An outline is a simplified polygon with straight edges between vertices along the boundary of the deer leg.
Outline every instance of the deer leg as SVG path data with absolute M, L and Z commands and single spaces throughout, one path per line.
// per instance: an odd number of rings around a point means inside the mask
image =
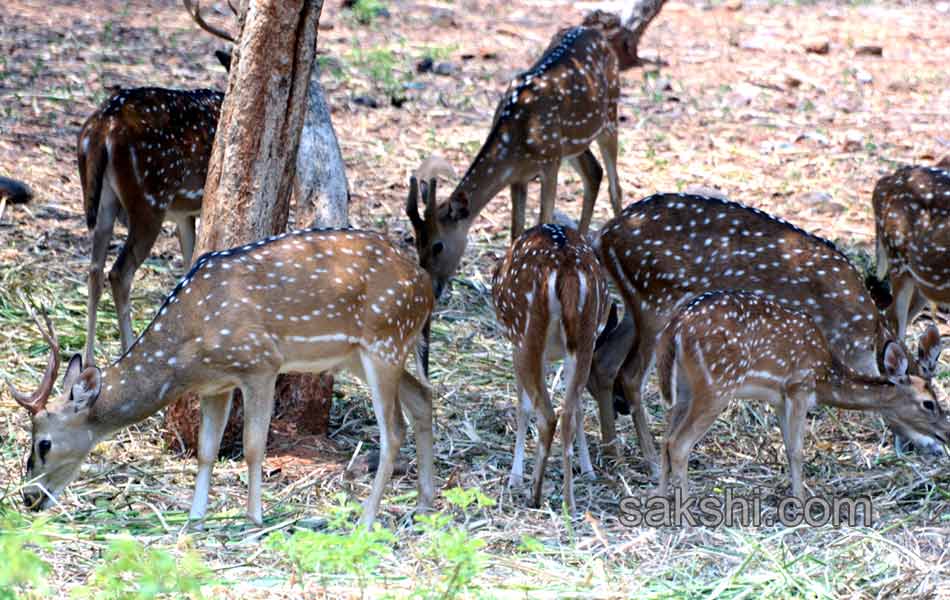
M 186 273 L 189 270 L 191 265 L 195 246 L 196 234 L 196 217 L 192 215 L 184 215 L 176 218 L 177 230 L 177 234 L 183 259 L 183 268 Z
M 110 185 L 104 181 L 102 187 L 100 198 L 100 204 L 92 237 L 92 247 L 90 265 L 88 277 L 87 320 L 87 332 L 84 365 L 91 366 L 95 364 L 94 353 L 96 337 L 96 330 L 97 312 L 103 289 L 104 281 L 104 267 L 110 241 L 113 234 L 115 220 L 118 212 L 117 198 Z
M 508 486 L 512 488 L 517 488 L 523 486 L 523 471 L 526 436 L 528 417 L 533 410 L 532 400 L 526 393 L 519 379 L 516 384 L 518 402 L 516 412 L 516 438 L 511 470 L 508 482 Z
M 653 364 L 656 333 L 652 331 L 643 331 L 639 337 L 634 351 L 627 359 L 620 373 L 622 387 L 636 430 L 641 451 L 653 477 L 659 476 L 658 459 L 655 440 L 649 426 L 649 422 L 644 405 L 642 401 L 643 389 L 647 380 L 647 376 L 652 368 Z
M 583 392 L 592 359 L 592 349 L 580 350 L 573 354 L 568 353 L 564 361 L 566 386 L 560 421 L 564 475 L 563 488 L 564 502 L 572 515 L 576 510 L 573 489 L 573 445 L 576 437 L 579 450 L 582 473 L 590 478 L 594 476 L 584 429 Z
M 915 315 L 911 315 L 911 305 L 915 292 L 915 286 L 912 277 L 906 276 L 899 276 L 891 279 L 894 284 L 894 298 L 891 306 L 892 322 L 896 323 L 898 340 L 903 340 L 906 334 L 907 328 Z
M 620 368 L 636 343 L 636 327 L 628 310 L 619 325 L 607 335 L 600 347 L 595 349 L 595 353 L 588 379 L 588 388 L 597 401 L 602 438 L 601 442 L 605 453 L 615 457 L 619 457 L 619 450 L 616 441 L 616 418 L 614 402 L 614 389 Z
M 514 240 L 523 233 L 525 226 L 525 222 L 527 195 L 527 185 L 524 183 L 515 183 L 510 186 L 511 199 L 512 201 L 511 224 L 511 240 Z
M 380 462 L 375 477 L 370 495 L 364 502 L 360 525 L 369 529 L 375 519 L 385 488 L 391 477 L 396 459 L 405 434 L 405 424 L 401 413 L 398 392 L 402 370 L 396 371 L 392 366 L 381 363 L 369 353 L 361 352 L 360 357 L 364 377 L 371 391 L 374 411 L 380 430 Z
M 541 203 L 539 220 L 538 224 L 544 224 L 553 222 L 554 208 L 556 199 L 557 181 L 560 162 L 554 161 L 543 166 L 540 173 L 541 183 Z
M 670 451 L 670 442 L 674 433 L 680 431 L 687 416 L 692 400 L 692 391 L 687 377 L 682 374 L 676 359 L 672 366 L 673 371 L 670 375 L 671 385 L 670 390 L 672 397 L 664 398 L 665 403 L 671 407 L 667 417 L 667 424 L 661 448 L 660 476 L 657 491 L 658 496 L 667 496 L 670 482 L 672 478 Z
M 697 442 L 704 436 L 727 405 L 730 395 L 720 390 L 712 390 L 704 386 L 699 389 L 692 388 L 687 396 L 677 401 L 688 403 L 682 411 L 682 418 L 674 423 L 665 442 L 669 474 L 668 479 L 678 485 L 684 498 L 688 493 L 688 480 L 687 475 L 688 457 Z M 685 377 L 684 373 L 679 377 Z
M 804 501 L 802 478 L 802 463 L 806 413 L 809 401 L 814 399 L 814 389 L 810 390 L 797 390 L 785 396 L 778 412 L 780 414 L 779 421 L 783 436 L 788 461 L 792 495 Z
M 193 521 L 201 521 L 206 514 L 213 467 L 217 459 L 221 440 L 231 408 L 233 391 L 221 394 L 201 397 L 201 421 L 199 435 L 197 457 L 198 467 L 194 494 L 189 519 Z
M 265 456 L 269 426 L 273 412 L 276 376 L 264 376 L 241 386 L 244 414 L 244 426 L 243 439 L 245 459 L 248 471 L 247 517 L 253 523 L 259 527 L 263 525 L 262 504 L 262 465 Z
M 575 437 L 581 468 L 582 475 L 588 478 L 592 479 L 596 478 L 590 455 L 589 446 L 584 425 L 584 421 L 585 415 L 583 397 L 583 385 L 578 393 L 579 406 L 576 412 Z
M 523 390 L 522 399 L 526 396 L 530 399 L 531 407 L 537 416 L 538 438 L 534 470 L 532 476 L 532 494 L 528 505 L 539 508 L 545 468 L 556 426 L 556 419 L 544 381 L 545 366 L 544 361 L 544 336 L 534 335 L 529 330 L 523 339 L 522 347 L 516 347 L 513 358 L 516 377 Z
M 134 335 L 131 324 L 130 307 L 130 291 L 135 272 L 148 256 L 161 228 L 161 215 L 146 223 L 138 222 L 130 213 L 129 234 L 125 243 L 110 271 L 109 276 L 118 315 L 122 348 L 123 352 L 128 350 L 134 340 Z
M 597 143 L 602 155 L 603 160 L 607 171 L 611 204 L 613 208 L 615 216 L 620 214 L 623 210 L 622 201 L 622 193 L 620 187 L 617 168 L 618 140 L 616 128 L 605 130 L 597 139 Z
M 416 443 L 419 482 L 418 483 L 419 497 L 418 504 L 420 508 L 431 508 L 435 493 L 434 488 L 433 426 L 431 393 L 417 379 L 407 372 L 403 372 L 400 382 L 399 391 L 399 398 L 411 416 Z
M 536 451 L 536 457 L 534 469 L 532 476 L 532 488 L 531 507 L 540 508 L 544 473 L 555 431 L 556 423 L 556 416 L 552 408 L 545 386 L 541 385 L 528 390 L 533 399 L 537 416 L 539 438 Z
M 569 159 L 570 163 L 582 178 L 584 186 L 584 196 L 582 212 L 578 230 L 582 235 L 588 231 L 600 185 L 603 177 L 603 171 L 591 150 L 587 149 L 579 155 Z
M 572 426 L 574 430 L 573 441 L 576 441 L 582 475 L 594 479 L 594 472 L 584 427 L 585 401 L 583 394 L 591 367 L 592 359 L 592 349 L 589 350 L 579 351 L 574 355 L 568 354 L 565 358 L 565 380 L 566 384 L 564 405 L 572 404 L 574 408 L 575 421 Z M 562 423 L 564 418 L 562 412 Z

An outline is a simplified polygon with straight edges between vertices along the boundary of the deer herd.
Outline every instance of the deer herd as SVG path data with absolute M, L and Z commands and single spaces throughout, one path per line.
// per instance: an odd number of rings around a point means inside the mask
M 602 453 L 617 461 L 623 455 L 616 431 L 617 414 L 631 414 L 645 466 L 659 483 L 653 493 L 666 495 L 671 485 L 687 486 L 687 456 L 735 397 L 764 401 L 775 410 L 787 453 L 792 495 L 804 496 L 802 464 L 807 412 L 818 404 L 878 413 L 895 435 L 895 445 L 938 455 L 950 439 L 950 419 L 933 386 L 942 345 L 938 329 L 929 325 L 911 355 L 903 339 L 921 309 L 950 302 L 950 171 L 928 167 L 905 167 L 879 181 L 873 192 L 877 245 L 877 275 L 890 281 L 894 300 L 872 293 L 860 269 L 833 244 L 765 212 L 727 200 L 680 193 L 655 194 L 623 208 L 617 170 L 619 77 L 616 57 L 600 30 L 576 27 L 559 31 L 536 63 L 513 81 L 499 103 L 485 142 L 452 194 L 440 205 L 433 169 L 420 167 L 410 181 L 406 212 L 415 234 L 419 264 L 383 236 L 370 231 L 305 229 L 202 255 L 166 298 L 145 330 L 135 338 L 129 315 L 130 283 L 167 219 L 176 223 L 184 262 L 190 264 L 206 171 L 223 95 L 209 90 L 125 89 L 116 91 L 86 122 L 79 135 L 77 153 L 87 224 L 92 236 L 86 347 L 68 361 L 61 394 L 50 402 L 60 363 L 59 346 L 51 321 L 33 316 L 51 351 L 44 377 L 34 393 L 10 392 L 32 417 L 32 440 L 23 487 L 24 501 L 35 510 L 54 504 L 98 441 L 155 413 L 186 392 L 198 392 L 201 408 L 197 474 L 190 518 L 200 523 L 207 511 L 214 464 L 235 388 L 243 393 L 248 519 L 262 525 L 262 467 L 277 375 L 288 370 L 315 372 L 345 368 L 367 384 L 380 431 L 380 463 L 360 522 L 372 524 L 405 435 L 404 408 L 415 432 L 420 508 L 430 507 L 435 495 L 432 386 L 428 377 L 428 329 L 434 306 L 459 266 L 471 226 L 484 207 L 506 186 L 511 190 L 511 245 L 492 277 L 492 297 L 500 330 L 512 344 L 517 424 L 509 486 L 521 486 L 529 416 L 536 415 L 538 435 L 529 504 L 541 505 L 545 467 L 558 426 L 562 448 L 563 503 L 574 512 L 572 455 L 576 442 L 583 476 L 596 476 L 584 425 L 586 388 L 598 405 Z M 94 344 L 106 253 L 116 219 L 128 225 L 128 237 L 108 275 L 119 317 L 122 355 L 106 368 L 95 367 Z M 565 160 L 582 176 L 584 199 L 579 227 L 553 223 L 558 169 Z M 643 394 L 653 365 L 669 416 L 659 450 L 651 430 Z M 605 165 L 614 217 L 597 232 L 588 233 L 603 171 L 590 148 L 596 142 Z M 550 361 L 564 360 L 564 393 L 558 420 L 545 380 Z M 527 184 L 537 176 L 541 183 L 539 225 L 524 232 Z M 197 22 L 210 31 L 197 9 L 185 2 Z M 622 299 L 622 318 L 610 290 Z M 414 354 L 415 376 L 405 365 Z

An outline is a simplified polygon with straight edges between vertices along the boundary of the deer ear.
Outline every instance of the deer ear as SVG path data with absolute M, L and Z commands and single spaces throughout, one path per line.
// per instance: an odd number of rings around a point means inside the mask
M 452 195 L 450 199 L 450 205 L 449 218 L 455 221 L 466 219 L 470 213 L 469 200 L 465 192 L 460 191 Z
M 90 367 L 82 371 L 77 380 L 70 388 L 71 394 L 71 401 L 75 412 L 79 412 L 91 408 L 100 395 L 101 389 L 101 371 L 96 367 Z
M 232 53 L 229 51 L 220 50 L 216 50 L 214 53 L 221 65 L 225 68 L 226 72 L 230 72 L 231 63 L 232 59 Z
M 884 361 L 885 375 L 894 381 L 904 378 L 906 376 L 908 367 L 908 359 L 904 350 L 898 342 L 891 341 L 886 344 L 884 355 Z
M 939 359 L 942 349 L 942 344 L 938 328 L 931 324 L 920 337 L 918 343 L 918 360 L 923 373 L 926 377 L 933 377 L 936 373 Z
M 77 353 L 71 357 L 66 370 L 63 381 L 63 390 L 70 390 L 82 371 L 82 358 L 81 354 Z

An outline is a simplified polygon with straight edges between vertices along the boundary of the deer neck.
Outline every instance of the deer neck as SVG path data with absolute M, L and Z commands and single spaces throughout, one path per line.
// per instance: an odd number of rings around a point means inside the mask
M 103 372 L 102 391 L 92 409 L 91 420 L 96 423 L 104 436 L 145 419 L 159 411 L 188 390 L 193 379 L 192 366 L 182 358 L 183 348 L 171 350 L 153 336 L 143 336 L 132 346 L 131 350 Z
M 822 404 L 850 410 L 879 410 L 893 404 L 894 395 L 897 388 L 896 384 L 884 377 L 872 376 L 861 374 L 840 363 L 829 370 L 829 375 L 825 381 L 825 392 L 822 396 Z
M 503 121 L 499 121 L 493 128 L 478 154 L 448 200 L 449 204 L 460 195 L 464 195 L 469 201 L 469 214 L 466 220 L 472 220 L 505 187 L 516 181 L 520 162 L 516 156 L 515 147 L 512 143 L 512 137 Z

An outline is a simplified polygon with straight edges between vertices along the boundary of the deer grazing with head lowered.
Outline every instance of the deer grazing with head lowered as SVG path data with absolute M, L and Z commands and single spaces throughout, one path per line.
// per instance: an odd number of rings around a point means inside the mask
M 892 429 L 935 453 L 950 441 L 950 415 L 940 405 L 928 381 L 907 374 L 908 360 L 901 345 L 891 341 L 884 349 L 884 376 L 862 375 L 839 360 L 814 321 L 806 313 L 788 308 L 786 304 L 750 292 L 718 291 L 699 295 L 675 314 L 660 336 L 657 348 L 657 369 L 662 397 L 671 408 L 661 454 L 661 473 L 658 493 L 664 496 L 671 481 L 678 481 L 684 497 L 687 493 L 687 463 L 690 452 L 735 397 L 749 398 L 773 405 L 785 443 L 793 495 L 803 499 L 802 456 L 807 411 L 817 405 L 879 412 Z M 932 327 L 925 335 L 939 346 L 939 333 Z
M 877 181 L 872 200 L 875 217 L 877 277 L 888 277 L 891 285 L 893 300 L 886 313 L 898 335 L 902 340 L 908 327 L 928 302 L 935 310 L 937 305 L 950 304 L 950 171 L 931 167 L 905 167 Z
M 92 250 L 88 279 L 86 364 L 93 365 L 98 304 L 103 290 L 105 261 L 116 219 L 128 226 L 128 236 L 109 273 L 109 278 L 118 316 L 122 349 L 127 351 L 134 338 L 130 314 L 130 291 L 135 272 L 147 258 L 166 220 L 176 223 L 179 242 L 186 270 L 191 263 L 195 240 L 195 223 L 201 209 L 206 173 L 223 98 L 223 93 L 208 89 L 180 90 L 147 87 L 116 90 L 86 121 L 78 134 L 77 157 L 87 226 L 92 233 Z M 184 5 L 201 28 L 233 42 L 228 34 L 207 24 L 189 0 Z
M 560 420 L 564 472 L 563 498 L 572 513 L 575 509 L 573 490 L 572 447 L 576 436 L 582 472 L 592 477 L 593 470 L 583 424 L 584 418 L 582 395 L 594 362 L 599 329 L 612 330 L 612 324 L 605 325 L 610 304 L 606 278 L 591 247 L 575 229 L 554 224 L 544 224 L 531 229 L 517 238 L 495 270 L 492 282 L 492 294 L 497 318 L 513 347 L 513 361 L 517 384 L 517 426 L 515 447 L 509 486 L 518 487 L 522 484 L 527 417 L 532 413 L 537 414 L 539 435 L 532 481 L 531 506 L 540 507 L 544 471 L 557 423 L 545 383 L 546 367 L 549 361 L 564 358 L 565 393 Z M 616 322 L 616 310 L 612 309 L 612 321 Z
M 654 362 L 656 339 L 678 308 L 704 292 L 726 289 L 745 289 L 810 315 L 839 360 L 865 375 L 879 375 L 885 346 L 895 338 L 870 296 L 860 272 L 832 243 L 759 210 L 730 201 L 686 194 L 657 194 L 630 205 L 602 228 L 596 246 L 600 259 L 625 301 L 625 327 L 635 329 L 635 340 L 621 369 L 620 383 L 634 420 L 644 458 L 656 469 L 656 448 L 641 398 L 643 386 Z M 911 361 L 911 373 L 924 375 L 935 370 L 939 352 L 923 343 L 920 361 Z M 605 442 L 613 440 L 614 425 L 610 415 L 606 415 Z
M 49 366 L 38 391 L 32 396 L 16 393 L 15 398 L 31 412 L 33 436 L 24 499 L 33 508 L 44 508 L 74 479 L 84 458 L 98 442 L 122 428 L 147 418 L 186 392 L 195 391 L 202 397 L 197 479 L 189 518 L 199 522 L 206 513 L 213 467 L 235 389 L 240 387 L 244 401 L 244 450 L 248 471 L 247 517 L 255 524 L 262 524 L 262 467 L 278 372 L 319 372 L 345 367 L 367 383 L 380 430 L 380 464 L 360 522 L 372 523 L 406 431 L 401 409 L 406 408 L 412 419 L 418 450 L 420 506 L 429 506 L 433 497 L 432 410 L 429 390 L 406 370 L 404 364 L 432 310 L 433 300 L 429 276 L 379 234 L 352 230 L 301 230 L 227 250 L 203 255 L 162 304 L 151 324 L 119 359 L 104 371 L 84 363 L 78 354 L 70 361 L 59 401 L 47 403 L 56 375 L 58 350 L 52 330 L 45 334 L 53 350 Z
M 551 222 L 555 203 L 558 171 L 562 160 L 568 160 L 580 174 L 584 184 L 584 201 L 579 229 L 582 234 L 587 231 L 603 172 L 589 146 L 597 141 L 607 169 L 611 202 L 616 214 L 621 210 L 621 194 L 616 166 L 619 84 L 616 57 L 599 30 L 577 27 L 557 32 L 546 50 L 533 66 L 512 81 L 497 107 L 491 129 L 481 149 L 454 191 L 445 203 L 437 206 L 432 195 L 427 200 L 424 216 L 419 215 L 418 205 L 409 203 L 407 214 L 413 226 L 420 262 L 432 277 L 437 297 L 441 295 L 447 281 L 457 269 L 467 244 L 468 231 L 480 211 L 506 186 L 510 186 L 512 201 L 512 240 L 524 230 L 527 183 L 540 174 L 541 198 L 540 223 Z

